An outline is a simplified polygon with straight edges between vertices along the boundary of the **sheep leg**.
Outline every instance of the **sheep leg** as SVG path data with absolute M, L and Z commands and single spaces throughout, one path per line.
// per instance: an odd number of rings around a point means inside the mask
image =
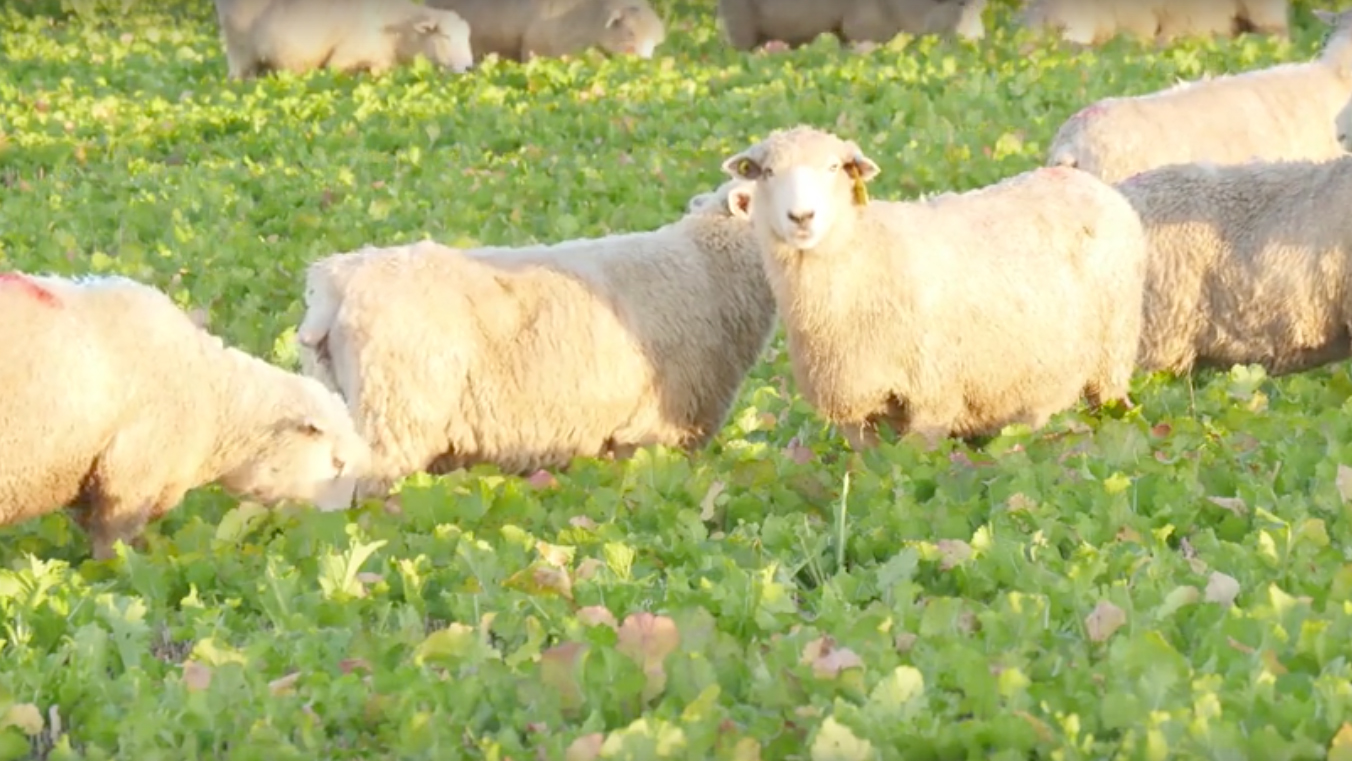
M 876 447 L 880 442 L 880 438 L 875 428 L 871 422 L 863 423 L 841 423 L 839 427 L 842 434 L 853 451 L 860 452 Z
M 86 513 L 81 524 L 90 537 L 93 559 L 98 560 L 108 560 L 116 557 L 115 546 L 119 539 L 130 546 L 140 536 L 154 510 L 149 502 L 140 502 L 118 499 L 100 499 L 94 503 Z

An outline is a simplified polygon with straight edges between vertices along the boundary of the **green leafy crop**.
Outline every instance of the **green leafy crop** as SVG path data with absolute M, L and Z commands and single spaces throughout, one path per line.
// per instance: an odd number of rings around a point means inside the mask
M 730 422 L 707 452 L 643 451 L 626 463 L 580 459 L 565 473 L 507 478 L 489 468 L 408 480 L 390 501 L 335 515 L 294 507 L 270 511 L 203 488 L 146 532 L 147 548 L 98 564 L 67 517 L 53 514 L 0 532 L 0 759 L 659 759 L 1058 759 L 1352 759 L 1352 377 L 1346 363 L 1274 381 L 1249 367 L 1179 379 L 1138 377 L 1133 412 L 1100 418 L 1072 410 L 1036 434 L 1014 426 L 979 448 L 951 442 L 929 454 L 902 443 L 855 455 L 796 395 L 780 339 L 746 384 Z M 984 43 L 905 38 L 860 56 L 826 38 L 790 54 L 736 53 L 723 44 L 712 1 L 660 3 L 670 38 L 651 62 L 603 57 L 493 64 L 456 78 L 422 63 L 379 78 L 318 73 L 229 83 L 211 4 L 204 1 L 12 0 L 0 12 L 0 267 L 29 271 L 122 273 L 162 287 L 232 343 L 292 368 L 304 266 L 327 253 L 431 237 L 450 243 L 518 244 L 657 227 L 680 214 L 688 197 L 721 183 L 720 161 L 776 127 L 809 122 L 857 140 L 884 168 L 872 194 L 889 199 L 984 185 L 1038 164 L 1058 123 L 1093 98 L 1312 56 L 1322 33 L 1302 3 L 1293 40 L 1193 41 L 1161 49 L 1121 40 L 1080 52 L 1013 30 L 1010 3 L 992 3 Z

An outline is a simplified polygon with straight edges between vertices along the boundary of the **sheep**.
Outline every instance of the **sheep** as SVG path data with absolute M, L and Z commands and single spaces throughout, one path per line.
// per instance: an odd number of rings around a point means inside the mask
M 454 12 L 427 7 L 405 0 L 214 0 L 225 43 L 229 78 L 246 79 L 271 71 L 305 72 L 322 67 L 349 73 L 364 71 L 378 75 L 421 56 L 457 74 L 467 71 L 473 64 L 470 25 Z
M 518 248 L 453 249 L 430 241 L 330 255 L 308 266 L 304 315 L 296 331 L 303 371 L 340 390 L 375 455 L 370 477 L 357 487 L 358 499 L 382 496 L 403 476 L 420 471 L 439 473 L 484 462 L 517 474 L 566 465 L 576 456 L 628 457 L 640 446 L 659 444 L 694 450 L 705 446 L 722 426 L 744 379 L 772 335 L 776 310 L 748 219 L 753 195 L 748 183 L 727 182 L 713 193 L 691 198 L 687 215 L 655 230 Z
M 1019 24 L 1031 29 L 1058 28 L 1062 40 L 1079 45 L 1099 45 L 1120 34 L 1125 34 L 1141 40 L 1155 39 L 1159 29 L 1159 22 L 1152 4 L 1146 0 L 1030 0 L 1019 13 Z
M 1352 155 L 1325 161 L 1258 162 L 1238 165 L 1195 163 L 1159 167 L 1129 178 L 1115 186 L 1137 211 L 1145 228 L 1149 254 L 1138 368 L 1184 375 L 1196 367 L 1228 368 L 1236 364 L 1260 364 L 1273 376 L 1306 370 L 1352 356 L 1352 223 L 1328 212 L 1352 201 Z
M 596 45 L 611 55 L 629 55 L 649 60 L 666 36 L 664 24 L 647 0 L 429 0 L 429 6 L 452 10 L 468 21 L 474 35 L 476 59 L 480 60 L 490 54 L 497 54 L 500 58 L 524 62 L 535 57 L 558 57 L 577 54 Z
M 1335 117 L 1335 130 L 1338 142 L 1345 151 L 1352 151 L 1352 100 L 1348 101 Z
M 1245 32 L 1289 36 L 1289 0 L 1110 0 L 1028 0 L 1020 14 L 1021 24 L 1029 28 L 1052 27 L 1060 29 L 1062 39 L 1078 45 L 1099 45 L 1120 34 L 1126 34 L 1142 41 L 1169 42 L 1183 37 L 1230 36 Z
M 1131 408 L 1128 394 L 1141 323 L 1141 297 L 1146 264 L 1142 225 L 1130 206 L 1113 188 L 1076 169 L 1043 167 L 967 193 L 947 193 L 917 202 L 868 201 L 867 185 L 881 170 L 855 143 L 806 125 L 776 131 L 721 164 L 730 176 L 756 182 L 750 216 L 786 335 L 793 375 L 799 392 L 860 451 L 878 444 L 877 423 L 888 422 L 898 436 L 915 433 L 931 448 L 950 435 L 973 439 L 1020 421 L 1037 430 L 1084 395 L 1093 409 L 1112 401 Z
M 95 560 L 113 558 L 116 541 L 133 542 L 147 525 L 178 505 L 189 490 L 215 482 L 231 493 L 267 504 L 296 499 L 326 509 L 349 505 L 355 484 L 371 457 L 340 397 L 312 379 L 281 369 L 237 349 L 197 326 L 168 296 L 153 287 L 121 277 L 76 279 L 6 272 L 0 279 L 0 365 L 13 370 L 0 401 L 0 525 L 12 525 L 65 507 L 90 537 Z
M 1330 123 L 1352 94 L 1352 11 L 1337 13 L 1315 11 L 1332 30 L 1320 56 L 1314 60 L 1195 81 L 1150 94 L 1102 99 L 1070 117 L 1055 133 L 1045 164 L 1080 168 L 1112 184 L 1141 171 L 1168 164 L 1201 161 L 1229 164 L 1255 160 L 1315 160 L 1335 157 L 1343 153 Z
M 833 33 L 843 42 L 857 44 L 885 43 L 904 31 L 913 34 L 953 34 L 971 40 L 983 39 L 985 33 L 981 15 L 988 0 L 843 0 L 834 3 L 815 0 L 719 0 L 718 13 L 728 43 L 738 50 L 751 50 L 766 43 L 781 42 L 793 47 L 809 44 L 822 33 Z

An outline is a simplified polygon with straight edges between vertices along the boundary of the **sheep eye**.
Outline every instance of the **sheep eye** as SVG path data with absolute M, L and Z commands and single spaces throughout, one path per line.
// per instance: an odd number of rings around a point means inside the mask
M 841 162 L 835 162 L 830 165 L 828 169 L 828 173 L 835 173 L 840 171 L 842 166 Z
M 774 173 L 772 169 L 768 168 L 764 168 L 762 171 L 762 175 L 767 178 L 773 176 Z

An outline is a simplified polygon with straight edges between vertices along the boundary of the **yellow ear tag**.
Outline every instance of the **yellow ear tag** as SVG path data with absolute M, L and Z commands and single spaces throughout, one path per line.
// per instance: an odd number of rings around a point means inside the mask
M 866 184 L 861 178 L 858 169 L 853 165 L 847 165 L 846 170 L 847 175 L 853 180 L 852 189 L 852 200 L 855 206 L 866 206 L 869 202 L 869 197 Z
M 744 177 L 748 176 L 751 172 L 752 168 L 752 163 L 749 159 L 743 158 L 738 162 L 737 169 L 738 173 Z

